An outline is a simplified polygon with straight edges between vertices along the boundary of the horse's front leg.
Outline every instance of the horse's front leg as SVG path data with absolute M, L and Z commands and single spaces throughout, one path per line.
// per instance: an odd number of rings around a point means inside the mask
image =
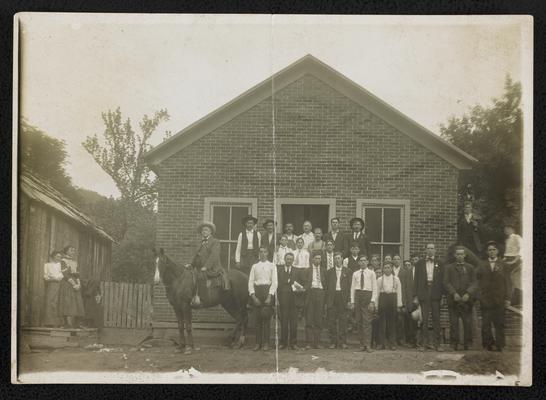
M 185 353 L 187 354 L 191 353 L 192 348 L 193 349 L 198 350 L 194 345 L 193 337 L 192 332 L 192 312 L 191 305 L 189 304 L 188 303 L 184 309 L 184 318 L 185 332 L 187 336 L 188 341 L 186 346 L 185 347 Z
M 177 323 L 179 336 L 178 343 L 178 349 L 174 352 L 180 352 L 186 349 L 186 344 L 184 330 L 184 319 L 183 312 L 181 311 L 177 311 L 176 313 L 177 319 Z

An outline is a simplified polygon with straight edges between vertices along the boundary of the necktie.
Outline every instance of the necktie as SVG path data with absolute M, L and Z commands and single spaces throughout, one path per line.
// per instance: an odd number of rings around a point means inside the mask
M 357 239 L 358 234 L 356 232 L 354 235 L 354 240 L 358 240 Z
M 320 279 L 320 274 L 319 267 L 317 266 L 315 266 L 316 276 L 316 285 L 319 286 L 318 283 L 319 285 Z
M 361 270 L 361 272 L 360 289 L 363 290 L 364 288 L 364 270 Z

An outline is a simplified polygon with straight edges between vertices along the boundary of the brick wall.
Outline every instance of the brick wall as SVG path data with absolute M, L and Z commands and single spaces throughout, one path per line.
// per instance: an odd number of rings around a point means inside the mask
M 157 233 L 158 244 L 177 262 L 189 262 L 198 240 L 194 228 L 204 217 L 204 197 L 258 197 L 257 217 L 261 220 L 273 216 L 273 188 L 275 183 L 277 197 L 301 197 L 336 198 L 336 213 L 342 222 L 342 229 L 348 230 L 348 220 L 356 215 L 356 199 L 410 199 L 410 251 L 422 253 L 426 242 L 432 240 L 437 246 L 440 256 L 456 237 L 456 197 L 458 170 L 450 164 L 313 76 L 307 75 L 275 94 L 164 161 L 159 165 L 159 215 Z M 273 130 L 273 104 L 275 125 Z M 273 175 L 274 160 L 276 171 Z

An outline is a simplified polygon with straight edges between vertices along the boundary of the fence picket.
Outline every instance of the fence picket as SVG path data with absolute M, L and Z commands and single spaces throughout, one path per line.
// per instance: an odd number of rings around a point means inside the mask
M 151 322 L 152 304 L 151 300 L 153 289 L 150 284 L 144 284 L 117 282 L 103 281 L 100 285 L 103 298 L 104 322 L 104 327 L 127 328 L 147 328 Z

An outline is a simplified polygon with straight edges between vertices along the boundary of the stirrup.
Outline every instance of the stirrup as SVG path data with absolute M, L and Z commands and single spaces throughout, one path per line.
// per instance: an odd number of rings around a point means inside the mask
M 196 294 L 192 299 L 190 306 L 191 305 L 193 307 L 199 307 L 201 305 L 201 301 L 198 294 Z

